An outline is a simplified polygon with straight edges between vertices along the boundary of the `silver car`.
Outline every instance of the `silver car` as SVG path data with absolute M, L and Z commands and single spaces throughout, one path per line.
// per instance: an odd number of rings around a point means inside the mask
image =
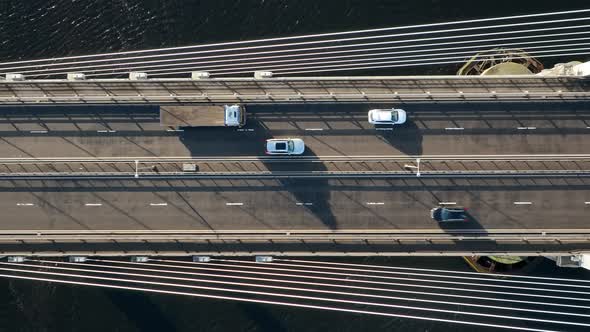
M 402 124 L 406 122 L 407 118 L 405 110 L 392 108 L 393 109 L 373 109 L 368 112 L 368 122 L 375 125 L 397 125 Z
M 266 148 L 265 153 L 271 155 L 298 155 L 302 154 L 305 150 L 305 145 L 302 139 L 296 138 L 284 138 L 282 139 L 270 139 L 266 140 L 265 148 Z

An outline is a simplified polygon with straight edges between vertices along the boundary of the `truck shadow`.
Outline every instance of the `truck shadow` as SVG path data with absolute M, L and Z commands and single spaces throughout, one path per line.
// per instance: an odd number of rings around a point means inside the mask
M 420 130 L 417 126 L 415 122 L 409 119 L 404 125 L 397 125 L 392 128 L 392 126 L 375 126 L 375 128 L 378 132 L 378 136 L 384 141 L 404 154 L 417 156 L 422 155 L 423 149 L 422 145 L 423 141 L 423 136 Z
M 193 157 L 214 156 L 263 156 L 265 140 L 270 136 L 267 129 L 258 121 L 249 121 L 244 128 L 209 128 L 205 127 L 199 128 L 185 128 L 184 131 L 178 133 L 179 140 Z

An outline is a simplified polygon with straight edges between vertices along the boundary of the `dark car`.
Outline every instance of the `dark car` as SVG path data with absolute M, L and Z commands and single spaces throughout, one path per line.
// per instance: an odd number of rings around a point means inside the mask
M 463 207 L 436 207 L 431 210 L 431 218 L 439 222 L 468 221 L 467 209 Z

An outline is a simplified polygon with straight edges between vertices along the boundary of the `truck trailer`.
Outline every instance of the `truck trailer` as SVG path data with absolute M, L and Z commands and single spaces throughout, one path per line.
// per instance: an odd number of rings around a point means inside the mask
M 246 122 L 246 111 L 244 105 L 204 105 L 160 106 L 160 125 L 176 129 L 195 127 L 242 127 Z

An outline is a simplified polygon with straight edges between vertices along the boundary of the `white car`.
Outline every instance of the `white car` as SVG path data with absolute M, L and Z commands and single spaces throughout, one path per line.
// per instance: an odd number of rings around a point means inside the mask
M 305 146 L 303 140 L 298 138 L 285 138 L 281 139 L 266 139 L 266 154 L 273 155 L 298 155 L 302 154 L 305 150 Z
M 407 118 L 405 110 L 399 109 L 395 109 L 373 109 L 368 112 L 368 122 L 375 125 L 397 125 L 405 123 Z

